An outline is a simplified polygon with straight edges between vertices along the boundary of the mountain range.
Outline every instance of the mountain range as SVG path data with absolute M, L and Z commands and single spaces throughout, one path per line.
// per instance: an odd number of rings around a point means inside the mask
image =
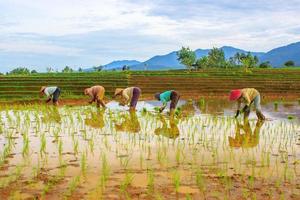
M 125 65 L 130 66 L 130 70 L 158 70 L 179 69 L 183 69 L 184 67 L 177 59 L 177 51 L 174 51 L 164 55 L 157 55 L 143 62 L 138 61 L 134 60 L 124 60 L 114 61 L 103 66 L 105 70 L 117 70 L 121 69 Z M 257 56 L 261 62 L 269 61 L 273 67 L 282 67 L 286 61 L 290 60 L 294 61 L 296 66 L 300 66 L 300 42 L 296 42 L 298 43 L 293 43 L 288 45 L 273 49 L 267 52 L 249 52 L 253 55 Z M 247 53 L 250 51 L 239 49 L 234 47 L 228 46 L 224 46 L 220 48 L 224 51 L 225 57 L 227 59 L 234 56 L 237 52 L 242 53 Z M 194 51 L 198 59 L 199 58 L 208 55 L 209 49 L 198 49 Z M 89 72 L 92 68 L 84 70 Z

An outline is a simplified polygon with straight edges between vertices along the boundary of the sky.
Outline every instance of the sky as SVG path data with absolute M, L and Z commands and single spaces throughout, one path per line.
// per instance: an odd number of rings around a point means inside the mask
M 161 55 L 179 49 L 183 46 L 188 46 L 193 49 L 232 46 L 249 51 L 265 52 L 277 47 L 300 41 L 300 22 L 299 18 L 300 0 L 216 0 L 78 0 L 0 0 L 0 72 L 5 72 L 17 67 L 26 67 L 40 71 L 45 71 L 48 66 L 59 70 L 67 65 L 76 69 L 106 64 L 114 60 L 123 60 L 123 59 L 144 61 L 155 55 Z

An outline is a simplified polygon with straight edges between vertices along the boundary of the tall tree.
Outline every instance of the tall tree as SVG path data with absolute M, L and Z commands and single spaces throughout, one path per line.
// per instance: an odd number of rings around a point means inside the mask
M 226 62 L 224 52 L 222 49 L 219 49 L 214 47 L 208 54 L 208 66 L 211 67 L 218 67 L 216 68 L 226 67 Z
M 187 69 L 191 70 L 196 60 L 196 55 L 194 51 L 193 51 L 188 47 L 182 47 L 182 49 L 181 50 L 177 52 L 178 60 L 179 60 L 181 64 L 185 65 L 187 68 Z

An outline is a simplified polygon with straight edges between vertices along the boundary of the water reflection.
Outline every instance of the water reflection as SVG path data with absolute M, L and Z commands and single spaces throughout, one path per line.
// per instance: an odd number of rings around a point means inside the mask
M 52 122 L 57 123 L 61 123 L 61 116 L 57 107 L 53 106 L 49 106 L 49 108 L 47 108 L 43 114 L 42 121 L 45 123 L 50 123 Z
M 104 125 L 104 117 L 105 109 L 101 109 L 100 111 L 98 108 L 96 112 L 91 112 L 91 114 L 90 118 L 86 118 L 85 121 L 85 123 L 86 125 L 91 127 L 100 129 L 104 127 L 105 123 Z
M 156 128 L 155 130 L 155 134 L 157 135 L 161 135 L 165 137 L 167 137 L 173 139 L 177 138 L 180 134 L 180 132 L 177 126 L 177 123 L 175 119 L 174 118 L 170 118 L 169 123 L 169 127 L 168 124 L 166 121 L 165 117 L 162 116 L 162 114 L 159 118 L 159 119 L 162 123 L 162 127 Z
M 255 127 L 254 131 L 252 131 L 248 118 L 247 120 L 244 120 L 244 125 L 240 124 L 238 120 L 236 120 L 236 129 L 235 136 L 233 137 L 229 136 L 228 138 L 230 147 L 235 147 L 240 148 L 238 147 L 247 148 L 252 148 L 258 145 L 259 141 L 259 133 L 261 128 L 264 123 L 264 121 L 258 120 Z
M 119 124 L 115 123 L 115 127 L 116 131 L 125 132 L 134 133 L 138 133 L 140 130 L 141 129 L 139 121 L 135 111 L 130 111 L 129 114 L 127 112 L 121 115 L 120 118 L 122 122 L 122 123 Z

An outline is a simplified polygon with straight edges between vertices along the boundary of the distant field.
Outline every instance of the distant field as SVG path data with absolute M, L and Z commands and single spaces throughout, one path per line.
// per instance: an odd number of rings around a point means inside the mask
M 179 71 L 141 71 L 119 72 L 76 73 L 47 73 L 24 76 L 0 76 L 0 100 L 4 101 L 12 99 L 16 100 L 31 99 L 37 99 L 39 88 L 43 85 L 58 85 L 62 90 L 62 98 L 79 98 L 83 97 L 82 93 L 84 88 L 89 87 L 96 84 L 103 85 L 106 89 L 108 97 L 112 95 L 115 88 L 120 87 L 137 86 L 141 88 L 144 96 L 149 96 L 156 92 L 171 89 L 178 90 L 184 97 L 205 96 L 224 96 L 232 89 L 237 88 L 250 87 L 254 87 L 261 91 L 263 96 L 270 97 L 286 98 L 291 97 L 300 98 L 300 70 L 296 69 L 255 69 L 250 72 L 246 72 L 242 70 L 235 70 L 231 69 L 225 70 L 209 69 L 211 70 L 203 70 L 195 72 Z

